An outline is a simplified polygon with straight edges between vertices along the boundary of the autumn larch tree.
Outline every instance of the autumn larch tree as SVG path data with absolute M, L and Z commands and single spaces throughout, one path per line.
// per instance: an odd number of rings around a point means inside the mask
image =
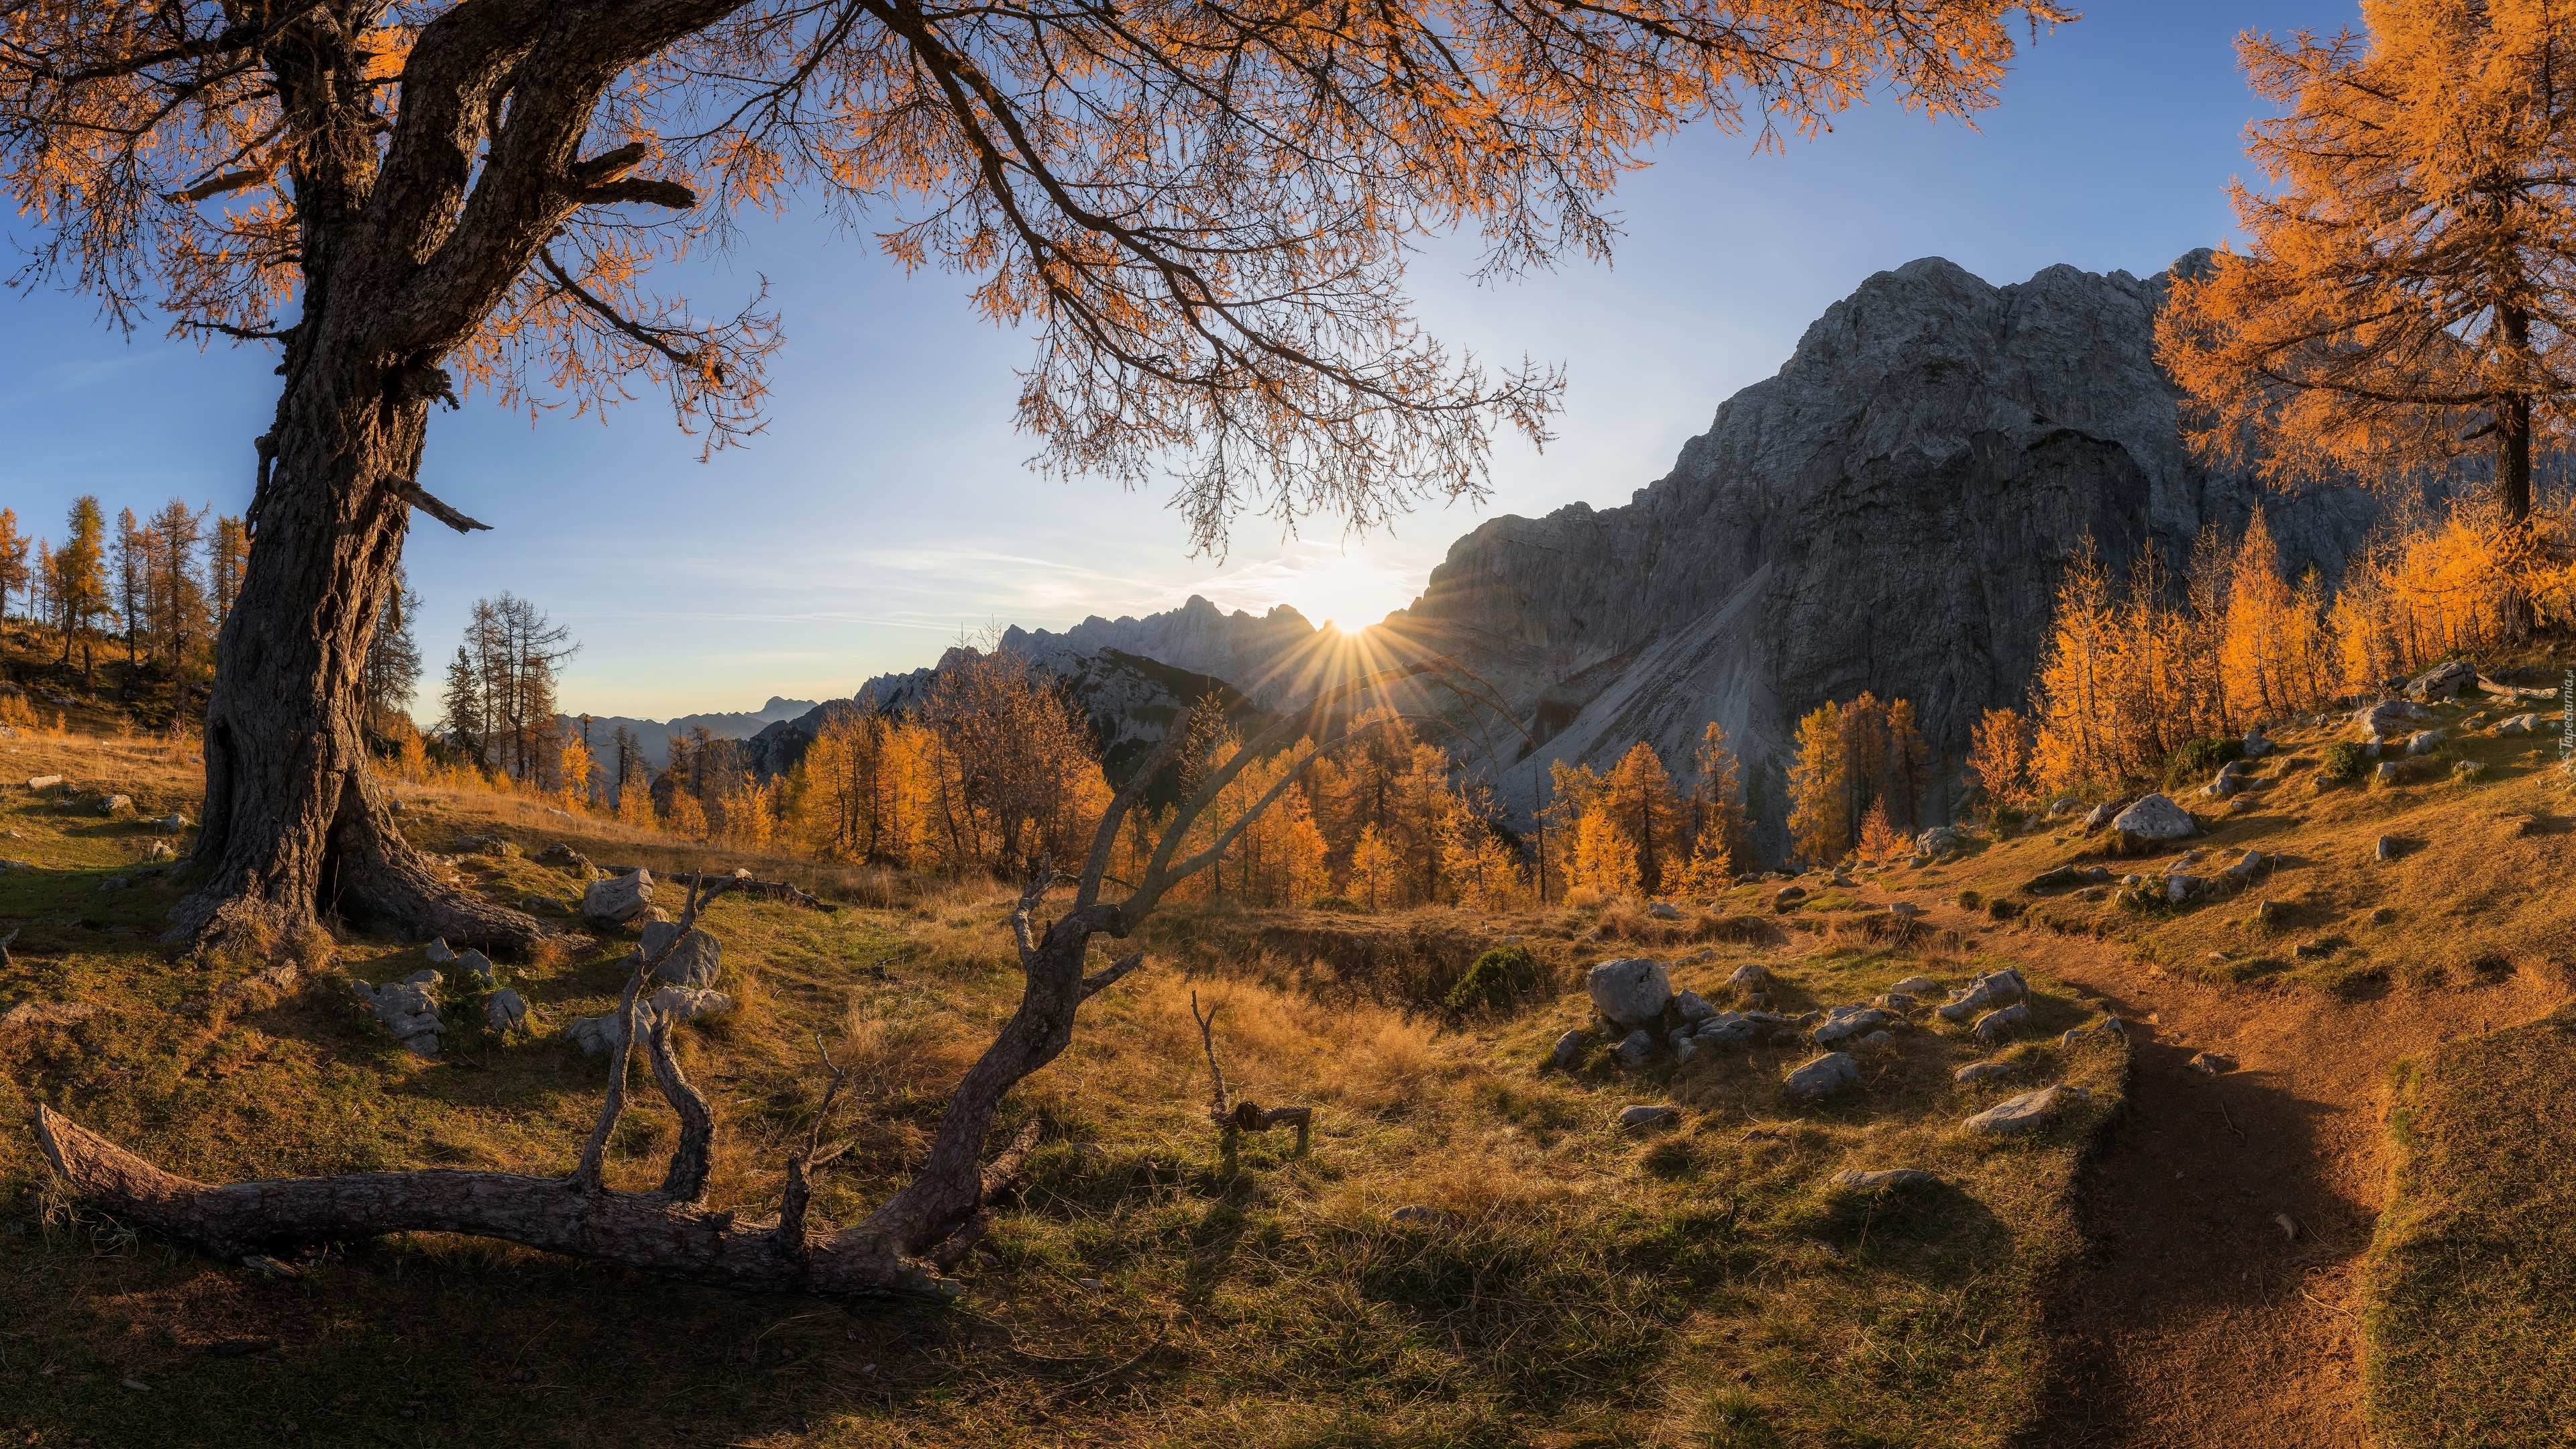
M 34 276 L 90 292 L 127 326 L 159 307 L 179 333 L 274 342 L 281 352 L 278 406 L 258 434 L 248 573 L 224 623 L 204 734 L 207 781 L 197 889 L 176 914 L 198 936 L 305 928 L 326 874 L 343 909 L 425 936 L 524 947 L 544 928 L 449 884 L 393 827 L 362 742 L 363 661 L 414 508 L 462 530 L 480 525 L 435 497 L 424 451 L 429 411 L 479 387 L 512 405 L 605 405 L 642 373 L 713 446 L 752 430 L 778 328 L 758 298 L 725 321 L 650 290 L 655 261 L 721 242 L 737 209 L 808 205 L 845 217 L 888 216 L 880 241 L 898 263 L 944 265 L 974 277 L 977 307 L 1036 341 L 1017 411 L 1054 468 L 1138 480 L 1168 464 L 1196 539 L 1213 547 L 1242 508 L 1376 524 L 1417 497 L 1480 496 L 1491 428 L 1542 436 L 1557 388 L 1543 371 L 1491 376 L 1418 332 L 1400 286 L 1415 241 L 1462 225 L 1479 233 L 1493 274 L 1608 248 L 1604 198 L 1642 149 L 1688 125 L 1802 132 L 1878 88 L 1937 116 L 1985 106 L 2013 53 L 2012 22 L 2072 18 L 2047 0 L 1409 0 L 1373 8 L 1155 0 L 1120 6 L 955 6 L 911 0 L 183 0 L 154 5 L 60 0 L 0 10 L 0 167 L 36 251 Z
M 2255 91 L 2287 113 L 2251 126 L 2248 151 L 2273 184 L 2261 192 L 2238 184 L 2233 195 L 2247 250 L 2219 253 L 2202 275 L 2179 277 L 2158 323 L 2159 357 L 2198 405 L 2188 436 L 2206 457 L 2254 461 L 2272 478 L 2295 483 L 2345 469 L 2368 480 L 2488 449 L 2500 511 L 2517 525 L 2531 512 L 2534 453 L 2565 447 L 2576 378 L 2566 322 L 2576 305 L 2576 9 L 2542 0 L 2363 0 L 2366 35 L 2243 36 L 2238 53 Z

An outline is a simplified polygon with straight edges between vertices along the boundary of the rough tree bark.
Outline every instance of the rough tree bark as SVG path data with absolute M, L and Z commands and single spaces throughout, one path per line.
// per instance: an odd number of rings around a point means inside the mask
M 1042 866 L 1010 917 L 1025 981 L 1021 1004 L 954 1091 L 926 1160 L 909 1183 L 859 1224 L 827 1234 L 806 1227 L 811 1173 L 829 1159 L 809 1149 L 791 1158 L 776 1222 L 749 1225 L 700 1203 L 717 1123 L 670 1050 L 670 1024 L 641 1003 L 642 989 L 730 880 L 715 878 L 692 890 L 670 945 L 634 965 L 621 1000 L 622 1046 L 612 1054 L 606 1100 L 576 1169 L 568 1178 L 431 1170 L 209 1185 L 172 1175 L 40 1105 L 37 1134 L 49 1160 L 71 1186 L 125 1220 L 198 1245 L 218 1257 L 241 1258 L 274 1244 L 429 1230 L 491 1237 L 685 1280 L 727 1286 L 836 1294 L 956 1294 L 944 1273 L 981 1234 L 1038 1139 L 1034 1120 L 991 1165 L 983 1157 L 1006 1094 L 1069 1046 L 1079 1006 L 1143 964 L 1142 951 L 1086 973 L 1093 937 L 1127 938 L 1175 883 L 1212 865 L 1313 763 L 1395 718 L 1356 722 L 1306 755 L 1199 853 L 1176 859 L 1193 826 L 1248 765 L 1290 744 L 1300 721 L 1283 721 L 1211 772 L 1165 826 L 1142 878 L 1123 902 L 1099 900 L 1125 815 L 1176 756 L 1190 731 L 1175 726 L 1106 809 L 1064 915 L 1041 925 L 1037 915 L 1061 877 Z M 641 1043 L 659 1087 L 681 1122 L 680 1139 L 661 1187 L 645 1194 L 609 1190 L 601 1176 L 605 1146 L 623 1109 L 630 1054 Z M 1377 673 L 1325 696 L 1323 705 L 1439 667 L 1415 664 Z M 1296 1120 L 1302 1109 L 1278 1109 L 1257 1124 Z
M 477 526 L 422 492 L 418 478 L 431 404 L 454 399 L 442 361 L 471 339 L 556 230 L 582 206 L 639 201 L 686 208 L 695 198 L 677 184 L 625 179 L 646 153 L 636 144 L 584 160 L 577 153 L 605 88 L 628 67 L 738 7 L 741 0 L 608 0 L 552 6 L 485 2 L 451 7 L 423 29 L 404 66 L 401 119 L 379 161 L 362 10 L 314 4 L 268 36 L 260 49 L 299 144 L 289 158 L 296 200 L 303 315 L 284 335 L 284 382 L 273 428 L 260 439 L 260 481 L 246 518 L 255 538 L 240 592 L 218 638 L 216 682 L 205 719 L 207 784 L 203 828 L 190 864 L 207 872 L 200 887 L 172 913 L 184 938 L 293 936 L 333 911 L 488 948 L 521 952 L 546 933 L 537 920 L 450 888 L 396 829 L 368 769 L 359 678 L 415 505 L 458 528 Z

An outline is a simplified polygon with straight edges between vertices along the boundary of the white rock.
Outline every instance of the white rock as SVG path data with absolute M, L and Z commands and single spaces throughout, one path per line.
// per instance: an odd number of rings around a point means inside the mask
M 1925 976 L 1916 975 L 1897 982 L 1890 988 L 1891 992 L 1920 998 L 1929 996 L 1940 990 L 1937 982 Z
M 2269 753 L 2274 747 L 2274 742 L 2266 738 L 2258 731 L 2249 731 L 2242 743 L 2245 756 L 2250 759 L 2259 758 Z
M 1936 826 L 1922 832 L 1916 839 L 1915 850 L 1917 854 L 1935 856 L 1961 848 L 1965 842 L 1965 836 L 1956 828 L 1949 826 Z
M 2451 660 L 2436 666 L 2406 685 L 2406 693 L 2410 698 L 2420 700 L 2452 697 L 2477 685 L 2477 670 L 2471 662 L 2462 660 Z
M 2395 837 L 2384 835 L 2376 838 L 2374 850 L 2376 860 L 2385 862 L 2394 859 L 2398 853 L 2398 843 Z
M 640 869 L 628 874 L 591 882 L 584 890 L 580 913 L 586 917 L 615 924 L 624 924 L 641 915 L 652 906 L 653 882 L 649 871 Z
M 1992 1043 L 2018 1028 L 2026 1026 L 2033 1020 L 2028 1004 L 2017 1003 L 1988 1013 L 1978 1019 L 1972 1029 L 1973 1034 L 1981 1040 Z
M 2441 747 L 2447 740 L 2446 732 L 2436 729 L 2417 732 L 2408 738 L 2405 751 L 2408 756 L 2417 756 L 2431 753 Z
M 2117 817 L 2123 807 L 2116 802 L 2105 802 L 2095 807 L 2084 817 L 2083 826 L 2088 832 L 2099 830 L 2111 824 Z
M 650 999 L 655 1012 L 682 1023 L 727 1014 L 735 1007 L 732 998 L 724 993 L 673 985 L 662 988 Z
M 2536 713 L 2526 713 L 2507 718 L 2494 726 L 2492 732 L 2498 736 L 2538 733 L 2541 716 Z
M 457 960 L 457 954 L 441 936 L 433 940 L 425 950 L 426 959 L 435 964 L 444 965 Z
M 1862 1078 L 1859 1063 L 1846 1052 L 1833 1052 L 1810 1059 L 1788 1073 L 1783 1084 L 1791 1096 L 1810 1099 L 1829 1095 L 1848 1083 L 1856 1083 Z
M 454 957 L 455 964 L 462 970 L 480 977 L 488 983 L 497 979 L 497 973 L 493 963 L 480 950 L 470 949 Z
M 1889 908 L 1892 914 L 1905 919 L 1912 919 L 1920 917 L 1925 914 L 1924 909 L 1916 904 L 1905 901 L 1892 902 Z
M 33 777 L 26 781 L 26 788 L 32 791 L 41 791 L 63 784 L 64 777 L 58 774 Z
M 487 1024 L 497 1033 L 526 1028 L 529 1010 L 524 1000 L 513 988 L 501 988 L 486 999 Z
M 2169 904 L 2181 904 L 2191 899 L 2201 889 L 2203 882 L 2197 877 L 2185 874 L 2174 874 L 2166 877 L 2164 884 L 2164 897 Z
M 1625 1107 L 1618 1115 L 1618 1123 L 1624 1130 L 1635 1131 L 1677 1123 L 1681 1115 L 1680 1108 L 1670 1105 L 1641 1105 Z
M 1685 1023 L 1699 1023 L 1717 1015 L 1718 1009 L 1694 991 L 1684 990 L 1675 995 L 1673 1005 Z
M 2409 726 L 2429 721 L 2432 713 L 2421 705 L 2402 700 L 2387 700 L 2359 709 L 2352 718 L 2366 737 L 2391 736 L 2405 732 Z
M 1949 1001 L 1936 1011 L 1943 1019 L 1954 1023 L 1961 1022 L 1998 1003 L 2018 999 L 2028 994 L 2027 984 L 2017 969 L 2008 967 L 1995 972 L 1980 974 L 1969 985 L 1952 992 Z
M 1681 920 L 1682 912 L 1676 907 L 1668 902 L 1653 902 L 1647 911 L 1652 918 L 1662 920 Z
M 1981 1061 L 1962 1066 L 1954 1072 L 1954 1082 L 1965 1084 L 2012 1075 L 2018 1070 L 2014 1064 L 2000 1061 Z
M 120 794 L 106 796 L 101 803 L 101 814 L 113 815 L 133 808 L 130 797 Z
M 1652 1058 L 1652 1037 L 1641 1028 L 1632 1031 L 1623 1039 L 1615 1054 L 1621 1064 L 1632 1069 L 1643 1067 Z
M 1934 1173 L 1916 1169 L 1892 1169 L 1872 1171 L 1857 1169 L 1844 1169 L 1835 1173 L 1829 1181 L 1834 1186 L 1851 1190 L 1873 1191 L 1936 1186 L 1940 1180 Z
M 2143 839 L 2159 840 L 2184 838 L 2196 833 L 2196 827 L 2189 814 L 2163 794 L 2150 794 L 2125 809 L 2111 822 L 2113 828 Z
M 1569 1069 L 1579 1062 L 1588 1039 L 1588 1034 L 1579 1029 L 1566 1032 L 1557 1041 L 1552 1051 L 1552 1060 L 1559 1069 Z
M 368 1011 L 407 1047 L 422 1056 L 436 1056 L 438 1049 L 438 1036 L 448 1030 L 438 1015 L 439 1002 L 435 990 L 439 980 L 436 972 L 421 972 L 412 979 L 375 988 L 365 981 L 352 979 L 352 988 Z
M 1672 1001 L 1673 993 L 1665 966 L 1646 958 L 1623 958 L 1596 965 L 1586 976 L 1586 990 L 1591 1001 L 1604 1017 L 1622 1026 L 1639 1027 L 1656 1019 Z
M 1830 1045 L 1903 1020 L 1891 1012 L 1875 1007 L 1835 1007 L 1811 1035 L 1818 1045 Z
M 1768 981 L 1768 973 L 1761 964 L 1749 962 L 1738 967 L 1728 978 L 1728 986 L 1759 990 Z
M 2082 1089 L 2058 1085 L 2018 1095 L 1967 1119 L 1964 1125 L 1966 1131 L 1986 1135 L 2014 1135 L 2030 1131 L 2042 1125 L 2066 1103 L 2088 1101 L 2090 1095 Z
M 2392 785 L 2402 781 L 2402 771 L 2400 765 L 2393 761 L 2382 761 L 2374 770 L 2374 779 L 2377 784 Z
M 688 987 L 703 988 L 712 987 L 720 976 L 720 942 L 703 928 L 694 928 L 681 937 L 677 923 L 647 922 L 641 928 L 641 959 L 650 960 L 677 939 L 679 945 L 655 972 L 659 979 Z
M 2081 803 L 2076 797 L 2069 796 L 2060 798 L 2052 802 L 2047 809 L 2048 816 L 2054 818 L 2070 813 L 2079 808 Z

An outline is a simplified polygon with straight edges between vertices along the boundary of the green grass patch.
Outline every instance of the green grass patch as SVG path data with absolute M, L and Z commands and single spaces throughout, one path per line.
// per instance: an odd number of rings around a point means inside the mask
M 2390 1125 L 2399 1156 L 2394 1196 L 2371 1251 L 2364 1307 L 2369 1349 L 2367 1400 L 2372 1428 L 2391 1449 L 2561 1445 L 2576 1441 L 2576 1255 L 2576 1184 L 2564 1167 L 2576 1154 L 2576 1119 L 2566 1108 L 2576 1097 L 2576 1007 L 2538 1022 L 2442 1046 L 2402 1072 Z

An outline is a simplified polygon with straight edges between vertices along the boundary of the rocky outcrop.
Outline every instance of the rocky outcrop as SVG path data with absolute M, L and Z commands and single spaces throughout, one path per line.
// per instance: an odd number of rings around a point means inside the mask
M 1000 644 L 1040 659 L 1061 653 L 1093 655 L 1108 651 L 1143 657 L 1228 682 L 1263 709 L 1276 712 L 1310 701 L 1323 672 L 1311 666 L 1314 656 L 1331 641 L 1295 609 L 1283 604 L 1258 617 L 1241 610 L 1229 612 L 1194 594 L 1182 607 L 1140 618 L 1125 616 L 1112 620 L 1095 615 L 1061 634 L 1010 628 Z
M 2380 512 L 2375 497 L 2347 489 L 2268 499 L 2255 479 L 2195 464 L 2178 437 L 2177 391 L 2154 365 L 2152 323 L 2167 280 L 2052 266 L 2021 285 L 1995 287 L 1936 257 L 1873 276 L 1811 326 L 1780 373 L 1726 400 L 1708 432 L 1686 444 L 1672 472 L 1617 508 L 1573 504 L 1543 518 L 1497 517 L 1455 543 L 1414 606 L 1388 618 L 1388 632 L 1414 649 L 1457 654 L 1502 691 L 1537 745 L 1506 770 L 1500 794 L 1521 811 L 1555 760 L 1608 764 L 1639 738 L 1652 742 L 1681 774 L 1705 722 L 1721 722 L 1742 753 L 1766 846 L 1780 849 L 1784 770 L 1799 713 L 1867 691 L 1914 700 L 1927 737 L 1955 756 L 1983 708 L 2021 700 L 2049 626 L 2053 590 L 2085 538 L 2117 565 L 2151 545 L 2177 566 L 2203 525 L 2239 530 L 2259 503 L 2293 573 L 2314 562 L 2333 573 Z

